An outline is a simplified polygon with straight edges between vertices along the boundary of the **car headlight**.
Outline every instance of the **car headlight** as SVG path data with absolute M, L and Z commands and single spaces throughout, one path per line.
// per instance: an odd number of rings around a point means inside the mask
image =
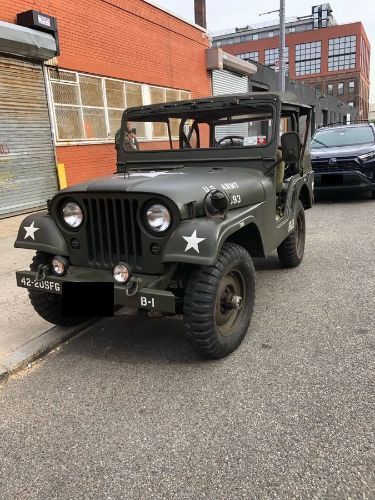
M 77 203 L 73 202 L 67 202 L 62 209 L 62 214 L 64 222 L 71 228 L 78 228 L 83 222 L 83 212 L 81 208 Z
M 375 158 L 375 151 L 374 151 L 367 153 L 359 156 L 359 157 L 362 161 L 366 161 L 371 160 Z
M 159 233 L 164 232 L 170 227 L 171 223 L 171 215 L 168 209 L 164 206 L 160 204 L 154 204 L 147 207 L 145 215 L 146 222 L 151 230 Z

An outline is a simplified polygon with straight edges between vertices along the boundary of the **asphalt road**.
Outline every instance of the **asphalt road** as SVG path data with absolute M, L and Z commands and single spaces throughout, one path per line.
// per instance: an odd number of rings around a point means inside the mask
M 352 201 L 340 198 L 332 202 L 320 202 L 307 214 L 308 232 L 305 260 L 298 269 L 282 270 L 275 256 L 257 263 L 257 299 L 251 329 L 240 349 L 223 361 L 209 362 L 199 359 L 184 338 L 182 324 L 172 319 L 115 318 L 99 322 L 28 370 L 11 378 L 0 390 L 0 499 L 238 499 L 298 498 L 303 499 L 375 499 L 374 451 L 375 201 L 359 198 Z

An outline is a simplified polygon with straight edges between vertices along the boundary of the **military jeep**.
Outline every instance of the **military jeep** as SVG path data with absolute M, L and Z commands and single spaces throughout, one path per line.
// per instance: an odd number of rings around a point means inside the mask
M 29 270 L 17 272 L 17 285 L 28 288 L 31 303 L 39 315 L 57 325 L 73 325 L 97 314 L 101 299 L 112 304 L 112 313 L 123 306 L 129 306 L 152 319 L 165 315 L 182 315 L 187 336 L 200 354 L 211 359 L 227 356 L 240 344 L 248 329 L 253 312 L 255 295 L 255 274 L 252 257 L 266 257 L 276 250 L 283 267 L 296 267 L 303 260 L 305 241 L 305 209 L 311 208 L 313 179 L 308 149 L 311 108 L 298 103 L 293 94 L 260 92 L 256 93 L 210 97 L 186 101 L 163 103 L 127 109 L 123 114 L 117 146 L 117 170 L 113 175 L 89 181 L 60 191 L 48 204 L 47 212 L 28 215 L 21 225 L 14 247 L 37 250 Z M 84 283 L 86 294 L 77 295 L 77 304 L 95 304 L 94 310 L 85 308 L 81 315 L 72 314 L 66 306 L 66 298 Z M 136 134 L 139 146 L 130 148 L 127 130 Z M 97 284 L 106 284 L 106 288 L 98 289 Z

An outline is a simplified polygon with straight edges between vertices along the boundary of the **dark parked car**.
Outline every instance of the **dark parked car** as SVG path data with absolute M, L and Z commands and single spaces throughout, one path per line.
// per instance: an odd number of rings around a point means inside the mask
M 311 145 L 311 154 L 312 166 L 315 173 L 315 191 L 319 192 L 331 190 L 360 190 L 371 191 L 373 200 L 375 196 L 375 129 L 372 123 L 356 123 L 358 124 L 337 125 L 335 124 L 319 128 L 314 134 Z

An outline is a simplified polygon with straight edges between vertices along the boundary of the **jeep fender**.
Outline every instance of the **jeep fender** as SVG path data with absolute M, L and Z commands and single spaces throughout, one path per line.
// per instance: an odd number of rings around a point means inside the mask
M 23 221 L 20 226 L 16 240 L 14 244 L 15 248 L 23 248 L 37 250 L 55 255 L 69 256 L 65 240 L 56 224 L 50 216 L 45 212 L 39 212 L 39 213 L 28 215 Z
M 179 225 L 170 236 L 163 253 L 162 258 L 162 262 L 174 262 L 189 263 L 197 265 L 212 265 L 216 262 L 222 246 L 229 236 L 250 224 L 256 224 L 256 220 L 254 214 L 254 210 L 258 205 L 253 205 L 246 210 L 233 210 L 228 213 L 228 217 L 224 220 L 217 218 L 206 218 L 206 217 L 184 220 Z

